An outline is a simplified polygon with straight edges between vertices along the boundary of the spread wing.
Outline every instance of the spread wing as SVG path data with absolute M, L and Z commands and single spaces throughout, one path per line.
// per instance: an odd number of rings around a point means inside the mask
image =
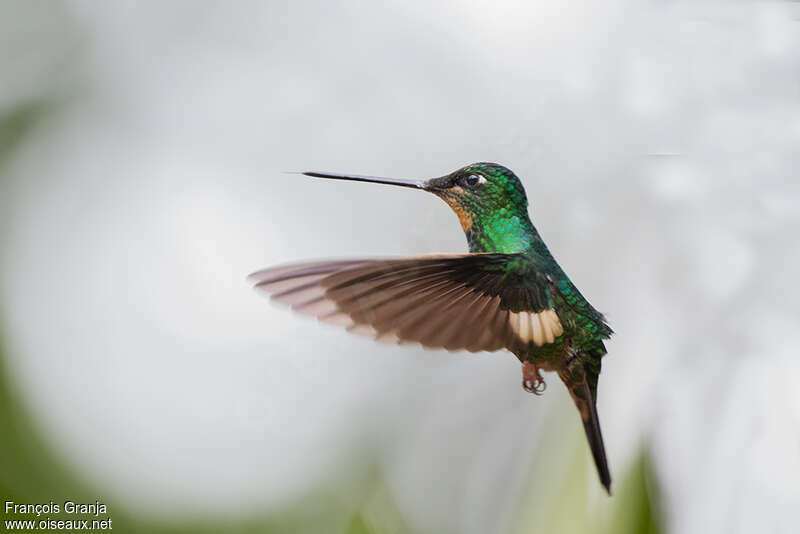
M 395 259 L 333 261 L 293 265 L 268 269 L 249 275 L 255 287 L 271 295 L 274 300 L 290 306 L 297 312 L 317 317 L 323 321 L 343 325 L 350 331 L 371 336 L 380 341 L 419 344 L 429 348 L 443 348 L 448 350 L 495 351 L 504 348 L 516 353 L 552 342 L 564 331 L 552 304 L 551 285 L 526 255 L 482 253 Z

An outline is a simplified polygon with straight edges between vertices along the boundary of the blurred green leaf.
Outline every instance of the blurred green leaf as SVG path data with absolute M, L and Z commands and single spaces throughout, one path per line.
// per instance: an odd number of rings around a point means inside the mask
M 658 495 L 656 479 L 649 457 L 649 449 L 645 444 L 626 471 L 612 471 L 616 476 L 612 486 L 612 495 L 608 497 L 598 481 L 595 467 L 588 451 L 582 429 L 574 414 L 568 410 L 556 410 L 547 426 L 549 432 L 543 436 L 531 469 L 529 487 L 522 501 L 512 531 L 516 534 L 526 534 L 540 532 L 614 534 L 658 534 L 663 530 L 661 517 L 658 511 Z
M 30 102 L 7 111 L 5 114 L 0 114 L 0 171 L 9 157 L 33 128 L 40 117 L 42 117 L 49 105 L 42 102 Z
M 353 518 L 347 530 L 346 534 L 372 534 L 372 532 L 364 520 L 361 514 L 356 514 Z
M 644 447 L 634 462 L 621 486 L 617 496 L 613 515 L 606 531 L 612 533 L 659 534 L 662 530 L 662 520 L 658 506 L 660 497 L 655 474 L 647 447 Z

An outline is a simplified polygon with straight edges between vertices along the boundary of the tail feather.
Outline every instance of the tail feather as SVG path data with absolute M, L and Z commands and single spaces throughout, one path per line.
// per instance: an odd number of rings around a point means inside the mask
M 600 480 L 609 495 L 611 494 L 611 478 L 608 466 L 601 430 L 596 408 L 596 399 L 591 395 L 587 384 L 584 381 L 583 386 L 584 391 L 591 400 L 588 403 L 581 398 L 580 403 L 588 405 L 586 410 L 581 410 L 580 404 L 578 407 L 581 412 L 584 427 L 587 438 L 598 472 Z M 584 417 L 584 411 L 589 413 Z M 575 399 L 577 405 L 579 399 Z
M 585 373 L 564 374 L 560 373 L 581 415 L 586 435 L 597 469 L 600 480 L 609 495 L 611 494 L 611 478 L 608 466 L 605 449 L 596 407 L 596 394 L 590 387 Z M 581 379 L 573 382 L 571 378 L 575 377 L 575 374 L 582 375 Z

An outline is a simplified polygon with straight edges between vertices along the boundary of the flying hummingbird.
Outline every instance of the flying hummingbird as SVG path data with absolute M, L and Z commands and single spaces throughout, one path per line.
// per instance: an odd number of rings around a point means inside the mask
M 301 173 L 313 177 L 378 183 L 414 188 L 431 192 L 446 202 L 458 216 L 471 253 L 390 259 L 363 259 L 313 262 L 265 269 L 249 276 L 256 288 L 271 294 L 274 300 L 291 306 L 294 310 L 386 342 L 417 343 L 427 348 L 491 352 L 506 348 L 522 362 L 522 385 L 525 390 L 539 395 L 546 388 L 540 371 L 555 371 L 566 386 L 580 414 L 601 482 L 609 494 L 611 481 L 596 408 L 597 384 L 605 349 L 604 342 L 612 333 L 602 314 L 595 310 L 576 288 L 553 257 L 529 217 L 527 196 L 519 178 L 510 170 L 496 163 L 474 163 L 442 177 L 425 180 L 408 180 L 313 172 Z

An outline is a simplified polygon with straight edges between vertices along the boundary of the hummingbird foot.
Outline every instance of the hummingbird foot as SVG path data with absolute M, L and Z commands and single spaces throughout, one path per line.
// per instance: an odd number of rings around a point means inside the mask
M 527 361 L 522 364 L 522 371 L 523 375 L 522 386 L 525 391 L 537 395 L 541 395 L 546 389 L 546 384 L 541 375 L 540 368 L 535 364 Z

